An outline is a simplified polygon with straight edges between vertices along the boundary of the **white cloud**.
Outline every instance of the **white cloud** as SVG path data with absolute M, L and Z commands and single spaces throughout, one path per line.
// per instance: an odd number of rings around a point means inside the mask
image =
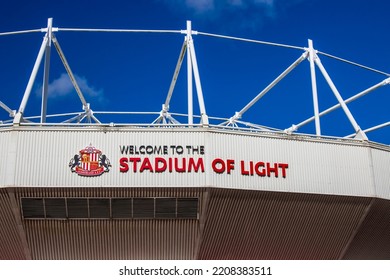
M 214 0 L 185 0 L 185 3 L 184 3 L 187 7 L 192 9 L 199 13 L 201 13 L 212 10 L 215 8 L 214 4 Z
M 166 3 L 172 7 L 179 8 L 185 8 L 191 10 L 197 14 L 205 14 L 215 12 L 219 12 L 223 10 L 227 10 L 232 8 L 244 10 L 251 7 L 264 7 L 273 8 L 276 0 L 173 0 L 175 1 L 169 0 L 165 0 L 165 4 Z
M 57 98 L 67 96 L 71 94 L 76 94 L 74 87 L 67 73 L 62 73 L 59 78 L 56 79 L 49 83 L 48 90 L 48 98 Z M 102 102 L 104 97 L 102 89 L 97 89 L 90 85 L 86 78 L 75 75 L 75 78 L 80 89 L 84 96 L 88 99 L 88 97 L 93 100 L 87 100 L 87 101 L 91 102 L 95 101 Z M 39 97 L 42 93 L 42 86 L 40 86 L 36 92 Z
M 65 96 L 72 92 L 74 88 L 67 74 L 62 72 L 61 76 L 50 83 L 48 89 L 48 96 L 51 98 L 59 97 L 61 96 Z M 42 90 L 42 86 L 39 90 L 40 91 Z
M 276 0 L 254 0 L 255 3 L 270 5 L 273 5 Z
M 289 8 L 307 0 L 154 0 L 162 2 L 175 13 L 184 14 L 190 19 L 194 19 L 198 22 L 202 21 L 212 25 L 217 25 L 215 29 L 224 32 L 228 30 L 245 29 L 260 29 L 267 20 L 275 20 L 278 16 Z
M 198 21 L 202 21 L 213 24 L 220 24 L 219 29 L 256 29 L 262 26 L 263 22 L 267 19 L 272 19 L 276 17 L 277 2 L 298 1 L 304 1 L 302 0 L 155 0 L 158 1 L 163 1 L 173 12 L 182 14 L 185 13 L 188 17 L 196 19 Z
M 223 0 L 219 2 L 225 2 L 224 4 L 227 6 L 231 5 L 232 6 L 238 8 L 245 8 L 252 5 L 255 6 L 266 6 L 273 7 L 276 1 L 277 0 L 227 0 Z

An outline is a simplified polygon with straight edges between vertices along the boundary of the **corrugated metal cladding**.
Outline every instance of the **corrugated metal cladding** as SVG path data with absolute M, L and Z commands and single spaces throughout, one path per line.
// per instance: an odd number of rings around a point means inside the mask
M 375 199 L 370 207 L 369 212 L 360 226 L 359 230 L 353 238 L 350 245 L 343 256 L 340 256 L 344 259 L 390 259 L 390 203 L 388 200 L 380 199 Z
M 226 190 L 213 189 L 211 193 L 211 197 L 208 209 L 208 219 L 203 234 L 204 241 L 201 246 L 198 258 L 203 259 L 338 259 L 360 221 L 371 200 L 366 198 L 305 194 L 240 191 L 230 192 Z M 390 237 L 383 238 L 390 242 Z
M 224 187 L 268 190 L 272 191 L 276 190 L 280 191 L 331 194 L 370 196 L 375 194 L 370 173 L 370 165 L 366 147 L 361 146 L 341 145 L 336 142 L 332 143 L 303 141 L 236 135 L 215 134 L 210 140 L 209 146 L 214 157 L 235 159 L 236 165 L 232 175 L 225 180 L 218 174 L 212 174 L 212 185 Z M 245 170 L 249 170 L 249 162 L 269 162 L 272 166 L 276 163 L 287 163 L 286 178 L 282 178 L 280 168 L 278 178 L 274 178 L 275 174 L 271 172 L 271 177 L 260 177 L 256 175 L 239 176 L 241 160 L 245 162 Z M 229 142 L 225 145 L 219 144 Z
M 1 207 L 5 207 L 4 215 L 0 218 L 0 259 L 27 258 L 29 253 L 32 259 L 390 259 L 390 201 L 385 199 L 344 196 L 239 190 L 215 188 L 17 188 L 7 196 L 5 191 L 1 191 Z M 96 219 L 66 219 L 62 220 L 44 219 L 22 219 L 22 230 L 16 231 L 16 216 L 8 210 L 12 207 L 5 200 L 14 195 L 14 202 L 20 203 L 22 197 L 199 197 L 199 219 Z M 18 236 L 25 237 L 24 242 Z
M 14 185 L 14 171 L 16 158 L 17 146 L 18 137 L 18 133 L 14 131 L 8 131 L 6 132 L 0 132 L 0 153 L 1 157 L 0 166 L 0 186 L 9 185 Z
M 15 205 L 10 197 L 6 188 L 0 188 L 0 259 L 29 259 L 30 257 L 29 251 L 23 242 L 24 232 L 23 228 L 21 224 L 21 220 L 20 213 L 13 213 L 18 211 L 18 205 Z
M 373 165 L 373 173 L 375 180 L 375 184 L 376 192 L 378 196 L 383 198 L 390 199 L 390 153 L 384 153 L 378 150 L 372 149 Z
M 141 130 L 137 131 L 118 132 L 86 131 L 58 131 L 24 131 L 18 133 L 19 142 L 15 174 L 15 185 L 20 186 L 148 186 L 152 187 L 165 186 L 202 186 L 206 185 L 205 177 L 199 172 L 186 173 L 170 172 L 153 173 L 146 171 L 142 173 L 138 171 L 134 173 L 131 165 L 128 172 L 120 173 L 119 159 L 123 157 L 138 157 L 143 158 L 148 157 L 153 164 L 155 157 L 174 158 L 189 158 L 185 147 L 182 155 L 178 154 L 171 146 L 204 146 L 204 135 L 200 133 L 145 131 Z M 109 172 L 97 177 L 83 177 L 71 172 L 68 165 L 73 156 L 90 144 L 102 151 L 110 161 L 112 166 Z M 167 155 L 134 155 L 121 153 L 120 146 L 134 146 L 138 149 L 142 146 L 167 146 Z M 200 156 L 195 153 L 190 157 L 199 158 Z M 142 163 L 137 163 L 138 169 Z
M 95 129 L 37 128 L 33 130 L 21 127 L 0 132 L 0 150 L 2 158 L 0 164 L 0 259 L 305 259 L 390 259 L 390 147 L 374 143 L 306 138 L 302 136 L 278 136 L 231 132 L 212 129 L 139 129 L 113 128 Z M 21 216 L 21 198 L 118 198 L 154 197 L 159 198 L 197 197 L 199 202 L 199 217 L 195 219 L 25 219 Z M 103 152 L 111 162 L 110 171 L 95 177 L 84 177 L 72 172 L 69 166 L 71 159 L 90 144 Z M 185 159 L 187 165 L 190 158 L 201 163 L 182 172 L 167 169 L 161 172 L 152 172 L 157 156 L 168 162 L 169 158 Z M 137 155 L 121 153 L 121 147 L 136 149 L 146 145 L 159 147 L 166 146 L 167 152 Z M 127 172 L 121 172 L 120 158 L 124 158 L 139 157 L 141 162 L 147 158 L 151 161 L 141 173 L 139 161 L 137 168 L 130 164 Z
M 168 129 L 132 129 L 109 128 L 91 130 L 37 128 L 36 130 L 12 130 L 0 133 L 0 141 L 6 161 L 2 161 L 0 171 L 6 175 L 0 179 L 0 185 L 10 186 L 32 186 L 36 187 L 49 186 L 67 187 L 78 186 L 93 186 L 114 187 L 119 186 L 157 187 L 161 186 L 188 187 L 212 186 L 216 187 L 289 192 L 366 196 L 390 199 L 389 179 L 390 175 L 390 150 L 385 145 L 379 150 L 369 143 L 359 142 L 349 142 L 338 140 L 310 139 L 298 136 L 284 136 L 274 137 L 257 134 L 224 132 L 211 129 L 188 129 L 184 130 Z M 90 144 L 99 149 L 110 161 L 112 165 L 110 171 L 96 177 L 82 177 L 71 171 L 68 165 L 71 159 Z M 153 170 L 156 157 L 160 157 L 168 162 L 170 158 L 179 158 L 180 166 L 184 157 L 187 167 L 186 172 L 169 172 L 168 168 L 162 172 L 151 172 L 148 168 L 140 173 L 140 166 L 145 158 L 149 158 Z M 167 146 L 167 154 L 135 155 L 121 153 L 121 146 L 132 146 L 138 148 L 145 145 Z M 127 172 L 120 172 L 120 160 L 120 158 L 139 157 L 141 161 L 135 168 L 133 163 L 129 162 Z M 194 166 L 189 170 L 188 163 L 190 158 L 200 163 L 196 172 Z M 172 147 L 183 146 L 183 152 Z M 204 153 L 200 153 L 200 148 L 204 148 Z
M 197 240 L 199 240 L 200 228 L 198 219 L 106 219 L 88 220 L 84 219 L 74 220 L 33 220 L 25 219 L 24 225 L 28 243 L 33 259 L 196 259 Z M 109 197 L 197 197 L 202 202 L 204 189 L 180 188 L 19 188 L 16 197 L 20 204 L 21 197 L 90 197 L 94 198 Z M 202 205 L 200 201 L 199 213 L 200 217 L 203 212 Z

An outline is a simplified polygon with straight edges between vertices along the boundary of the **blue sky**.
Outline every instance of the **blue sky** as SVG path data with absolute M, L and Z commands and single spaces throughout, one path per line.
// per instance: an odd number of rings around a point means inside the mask
M 389 3 L 385 1 L 301 0 L 173 0 L 122 1 L 105 1 L 8 1 L 0 6 L 0 32 L 46 28 L 48 18 L 53 17 L 53 27 L 70 28 L 165 29 L 172 30 L 186 29 L 186 20 L 191 20 L 193 30 L 305 47 L 312 38 L 316 50 L 349 60 L 390 74 Z M 182 34 L 135 34 L 68 32 L 62 31 L 55 34 L 87 100 L 94 111 L 160 111 L 168 90 L 184 38 Z M 301 55 L 303 51 L 194 35 L 194 41 L 207 114 L 211 116 L 229 118 L 242 108 L 295 60 Z M 313 110 L 309 62 L 305 60 L 279 84 L 243 115 L 242 120 L 282 129 L 287 128 L 312 116 Z M 41 44 L 44 32 L 0 37 L 0 100 L 13 109 L 19 106 Z M 368 71 L 319 54 L 322 63 L 344 99 L 384 80 L 388 76 Z M 81 111 L 81 105 L 56 52 L 52 47 L 48 109 L 48 114 Z M 390 84 L 348 105 L 358 124 L 364 129 L 390 121 Z M 342 110 L 338 110 L 321 118 L 321 130 L 324 135 L 343 136 L 353 133 L 353 129 Z M 170 112 L 187 113 L 186 66 L 184 61 L 170 106 Z M 337 100 L 317 68 L 316 70 L 320 111 L 336 104 Z M 39 115 L 43 69 L 42 64 L 24 115 Z M 367 134 L 370 140 L 390 144 L 390 126 Z M 100 117 L 102 121 L 128 122 L 151 121 L 156 117 L 141 116 L 115 120 Z M 315 133 L 313 122 L 299 129 L 300 133 Z M 8 119 L 8 114 L 0 108 L 0 120 Z M 196 96 L 194 96 L 194 113 L 199 113 Z

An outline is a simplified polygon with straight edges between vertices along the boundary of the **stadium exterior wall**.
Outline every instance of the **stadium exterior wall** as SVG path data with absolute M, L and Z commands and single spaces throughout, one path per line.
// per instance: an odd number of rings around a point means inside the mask
M 289 192 L 360 196 L 390 199 L 390 155 L 388 146 L 374 145 L 368 142 L 317 139 L 312 137 L 280 135 L 264 135 L 257 133 L 243 133 L 217 130 L 209 128 L 179 129 L 148 129 L 112 128 L 106 127 L 97 129 L 57 128 L 14 128 L 0 132 L 0 150 L 3 158 L 0 168 L 0 186 L 13 187 L 199 187 L 210 187 Z M 108 158 L 111 164 L 109 171 L 97 176 L 81 176 L 71 171 L 69 164 L 74 155 L 89 145 L 93 146 Z M 175 158 L 177 158 L 179 171 L 175 171 Z M 138 154 L 140 148 L 146 154 Z M 155 165 L 156 157 L 160 161 Z

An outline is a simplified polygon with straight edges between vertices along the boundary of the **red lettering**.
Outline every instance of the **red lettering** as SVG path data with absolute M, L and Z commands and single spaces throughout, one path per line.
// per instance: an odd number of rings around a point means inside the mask
M 269 177 L 271 176 L 271 172 L 275 173 L 275 176 L 277 179 L 278 175 L 278 164 L 276 163 L 275 162 L 274 167 L 271 167 L 271 163 L 267 162 L 266 164 L 267 168 L 267 176 Z
M 195 165 L 195 160 L 192 158 L 189 159 L 188 168 L 188 172 L 191 172 L 193 167 L 194 171 L 194 172 L 198 172 L 199 168 L 201 168 L 201 172 L 204 172 L 204 167 L 203 158 L 198 158 L 197 162 Z
M 232 169 L 233 171 L 234 169 L 234 160 L 228 159 L 227 162 L 227 174 L 230 174 Z
M 167 163 L 165 159 L 160 157 L 156 157 L 155 160 L 155 172 L 159 173 L 164 172 L 167 168 Z
M 253 176 L 254 174 L 254 166 L 253 161 L 251 161 L 249 162 L 250 166 L 250 175 Z
M 136 173 L 137 171 L 137 162 L 140 162 L 141 160 L 141 158 L 137 157 L 131 157 L 130 156 L 129 161 L 133 163 L 133 172 Z
M 265 166 L 264 162 L 257 162 L 255 166 L 255 171 L 258 176 L 264 177 L 266 175 L 266 171 L 264 167 Z M 260 171 L 261 166 L 262 168 Z
M 177 158 L 175 158 L 175 170 L 176 172 L 180 172 L 181 173 L 186 171 L 186 159 L 184 158 L 182 158 L 182 165 L 183 166 L 179 167 L 179 159 Z
M 244 175 L 249 175 L 249 171 L 245 170 L 245 163 L 242 159 L 240 162 L 241 170 L 241 174 Z
M 173 171 L 172 162 L 172 158 L 168 158 L 169 166 L 169 172 L 171 173 Z
M 128 172 L 129 169 L 128 164 L 128 159 L 126 157 L 122 157 L 121 159 L 120 157 L 120 172 L 124 173 Z
M 212 167 L 213 171 L 220 174 L 224 172 L 225 170 L 225 163 L 222 159 L 218 158 L 217 158 L 212 161 Z M 220 165 L 220 167 L 217 166 Z
M 284 163 L 279 163 L 279 167 L 281 168 L 282 172 L 282 177 L 285 178 L 286 178 L 286 169 L 288 168 L 288 164 Z
M 282 163 L 258 162 L 249 161 L 249 166 L 246 166 L 245 161 L 240 161 L 241 171 L 241 175 L 252 176 L 256 174 L 261 177 L 265 177 L 266 176 L 271 177 L 272 173 L 274 173 L 274 176 L 277 178 L 279 174 L 279 168 L 283 176 L 281 177 L 286 178 L 286 169 L 288 168 L 288 164 L 284 163 Z M 248 167 L 250 169 L 245 169 Z
M 150 162 L 149 158 L 144 158 L 143 162 L 142 163 L 140 168 L 140 172 L 142 172 L 146 169 L 150 171 L 151 172 L 153 172 L 153 168 Z

